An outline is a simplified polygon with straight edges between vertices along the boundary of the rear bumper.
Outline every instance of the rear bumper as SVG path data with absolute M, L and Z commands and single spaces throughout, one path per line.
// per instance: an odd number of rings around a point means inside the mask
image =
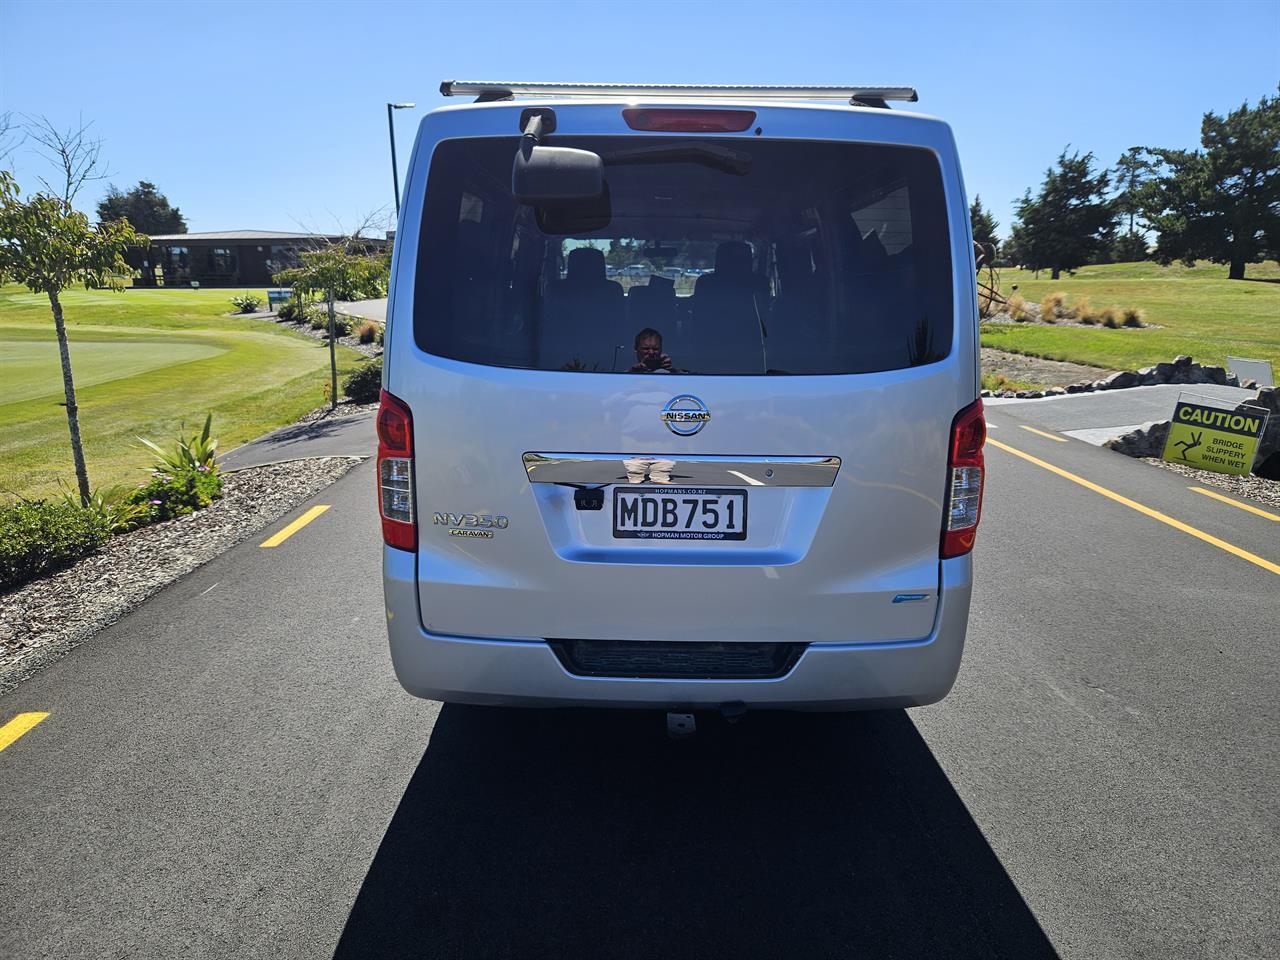
M 942 561 L 940 598 L 933 632 L 922 640 L 892 643 L 811 643 L 788 674 L 774 679 L 754 680 L 635 679 L 577 676 L 568 672 L 548 645 L 540 640 L 492 640 L 433 634 L 421 629 L 414 554 L 384 547 L 384 581 L 391 657 L 403 689 L 416 696 L 449 702 L 517 706 L 575 706 L 674 709 L 711 709 L 732 701 L 757 709 L 848 710 L 919 706 L 939 701 L 949 692 L 957 676 L 966 633 L 971 589 L 971 557 Z

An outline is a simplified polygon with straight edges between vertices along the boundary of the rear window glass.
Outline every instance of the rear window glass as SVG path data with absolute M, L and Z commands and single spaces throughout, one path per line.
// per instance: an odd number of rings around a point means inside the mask
M 415 340 L 428 353 L 463 361 L 504 367 L 608 373 L 783 375 L 860 373 L 905 368 L 943 359 L 951 350 L 952 320 L 950 247 L 940 171 L 934 154 L 919 148 L 848 143 L 641 137 L 551 137 L 550 144 L 593 150 L 603 156 L 608 205 L 595 204 L 590 219 L 574 218 L 568 208 L 520 204 L 511 195 L 511 169 L 519 137 L 450 140 L 438 145 L 432 157 L 418 258 L 414 302 Z

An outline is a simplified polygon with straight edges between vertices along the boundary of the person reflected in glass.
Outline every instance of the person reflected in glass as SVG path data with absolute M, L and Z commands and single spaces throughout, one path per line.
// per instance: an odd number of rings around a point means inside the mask
M 671 357 L 662 351 L 662 334 L 654 328 L 645 328 L 636 335 L 634 346 L 637 362 L 628 369 L 631 373 L 669 373 L 674 371 Z

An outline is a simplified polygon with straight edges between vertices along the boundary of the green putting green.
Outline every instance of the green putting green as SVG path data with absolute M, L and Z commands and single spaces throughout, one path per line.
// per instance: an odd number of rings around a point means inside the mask
M 89 475 L 93 487 L 142 483 L 153 457 L 137 440 L 140 435 L 164 444 L 181 431 L 196 432 L 209 411 L 223 451 L 284 424 L 324 402 L 328 378 L 328 345 L 279 324 L 227 315 L 236 290 L 126 290 L 118 293 L 67 291 L 62 296 Z M 0 287 L 0 498 L 51 496 L 74 481 L 57 345 L 48 300 L 13 285 Z M 338 352 L 340 378 L 357 367 L 363 358 L 342 346 Z

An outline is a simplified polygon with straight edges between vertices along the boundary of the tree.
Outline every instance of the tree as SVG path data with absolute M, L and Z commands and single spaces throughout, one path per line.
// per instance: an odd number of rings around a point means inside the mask
M 1057 166 L 1048 170 L 1038 195 L 1034 199 L 1028 189 L 1019 202 L 1013 234 L 1021 263 L 1033 269 L 1050 269 L 1052 278 L 1058 280 L 1061 270 L 1071 270 L 1093 260 L 1110 247 L 1113 239 L 1115 215 L 1113 203 L 1105 197 L 1109 179 L 1105 169 L 1095 173 L 1093 153 L 1068 155 L 1065 149 L 1058 159 Z
M 1144 213 L 1157 234 L 1156 259 L 1165 264 L 1178 260 L 1189 265 L 1199 258 L 1229 265 L 1228 279 L 1244 279 L 1245 264 L 1280 255 L 1280 97 L 1262 98 L 1252 110 L 1247 102 L 1224 118 L 1208 112 L 1202 118 L 1200 151 L 1148 148 L 1156 174 L 1146 196 Z
M 999 244 L 997 233 L 999 225 L 990 212 L 984 209 L 981 203 L 980 195 L 977 195 L 970 207 L 970 215 L 972 232 L 974 241 L 994 250 Z
M 45 117 L 26 118 L 26 136 L 38 145 L 37 152 L 58 171 L 52 180 L 39 177 L 48 195 L 62 200 L 63 204 L 69 207 L 85 183 L 104 179 L 110 175 L 100 158 L 102 141 L 88 135 L 90 125 L 81 121 L 79 125 L 60 130 Z
M 179 234 L 188 232 L 187 224 L 179 209 L 171 206 L 167 198 L 157 190 L 155 184 L 147 181 L 140 181 L 137 186 L 126 192 L 119 191 L 114 185 L 109 186 L 107 194 L 97 205 L 98 218 L 102 222 L 126 219 L 137 229 L 149 234 Z
M 385 274 L 386 265 L 382 258 L 357 252 L 360 242 L 358 237 L 354 236 L 345 241 L 300 254 L 301 266 L 285 270 L 274 275 L 273 280 L 279 285 L 292 287 L 296 296 L 320 295 L 325 298 L 328 314 L 328 336 L 331 367 L 331 409 L 336 408 L 338 399 L 335 336 L 335 300 L 340 299 L 357 299 L 370 289 L 369 284 L 377 277 Z
M 12 111 L 6 111 L 0 114 L 0 163 L 4 162 L 23 141 L 24 136 L 19 126 L 14 120 Z
M 67 416 L 78 489 L 82 503 L 89 503 L 90 489 L 81 440 L 70 354 L 60 297 L 61 291 L 80 282 L 88 289 L 101 288 L 120 289 L 129 270 L 123 256 L 126 247 L 147 243 L 126 221 L 92 226 L 85 215 L 72 209 L 69 200 L 41 193 L 22 202 L 15 179 L 9 174 L 0 170 L 0 281 L 11 280 L 24 284 L 34 293 L 44 293 L 49 299 L 58 341 Z
M 1127 233 L 1133 236 L 1137 231 L 1137 218 L 1141 214 L 1146 201 L 1147 186 L 1150 181 L 1153 168 L 1142 147 L 1130 147 L 1116 162 L 1114 182 L 1117 192 L 1114 198 L 1116 212 L 1119 216 L 1128 218 Z

